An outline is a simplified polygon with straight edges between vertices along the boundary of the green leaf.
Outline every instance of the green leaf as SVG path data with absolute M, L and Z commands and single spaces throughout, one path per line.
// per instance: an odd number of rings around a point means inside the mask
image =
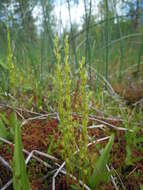
M 71 185 L 71 188 L 74 190 L 78 190 L 77 186 L 75 185 Z
M 142 143 L 143 141 L 143 137 L 140 137 L 136 138 L 136 143 Z
M 95 164 L 93 172 L 88 178 L 88 184 L 91 189 L 95 189 L 101 182 L 105 182 L 108 180 L 110 173 L 107 171 L 106 166 L 107 162 L 108 164 L 109 156 L 114 140 L 114 135 L 112 135 L 109 140 L 109 141 L 106 146 L 101 153 L 100 157 L 98 159 Z
M 129 165 L 133 165 L 132 156 L 131 147 L 128 143 L 126 146 L 126 155 L 125 164 L 129 166 Z
M 6 123 L 4 124 L 9 125 L 9 122 L 7 118 L 6 119 L 6 114 L 2 113 L 0 113 L 0 118 L 2 119 L 3 123 Z
M 0 60 L 0 68 L 1 66 L 4 70 L 8 70 L 8 69 L 7 65 L 2 62 L 2 60 Z
M 14 157 L 13 159 L 14 163 L 13 180 L 13 186 L 14 190 L 29 190 L 30 188 L 30 186 L 28 178 L 26 172 L 26 168 L 24 156 L 22 150 L 21 132 L 21 127 L 17 120 L 16 115 L 15 113 L 15 140 Z
M 9 135 L 9 133 L 8 133 L 4 124 L 1 118 L 0 119 L 0 137 L 7 139 L 8 139 Z
M 15 127 L 17 121 L 15 120 L 17 120 L 16 115 L 15 111 L 14 113 L 13 111 L 10 115 L 9 119 L 10 131 L 12 135 L 14 135 Z

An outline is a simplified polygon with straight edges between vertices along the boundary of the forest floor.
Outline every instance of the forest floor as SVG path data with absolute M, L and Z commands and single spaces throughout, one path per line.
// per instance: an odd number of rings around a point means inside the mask
M 115 133 L 115 138 L 110 157 L 110 161 L 107 169 L 112 171 L 111 175 L 111 179 L 108 184 L 101 184 L 98 189 L 103 190 L 114 190 L 116 187 L 120 190 L 141 190 L 141 186 L 143 183 L 143 157 L 142 140 L 140 140 L 143 135 L 143 108 L 136 104 L 143 96 L 142 89 L 138 87 L 135 87 L 139 90 L 131 90 L 131 87 L 118 86 L 114 85 L 114 90 L 123 97 L 121 101 L 126 99 L 127 104 L 124 104 L 125 114 L 121 114 L 119 108 L 118 103 L 115 105 L 113 98 L 105 95 L 105 99 L 101 100 L 100 99 L 103 89 L 101 90 L 101 94 L 91 103 L 87 130 L 88 130 L 89 139 L 92 139 L 92 142 L 88 149 L 88 156 L 94 163 L 101 148 L 105 147 L 111 134 Z M 58 131 L 58 118 L 56 113 L 53 109 L 51 112 L 44 110 L 29 109 L 16 107 L 17 116 L 20 121 L 23 122 L 22 129 L 22 135 L 23 151 L 26 159 L 33 150 L 35 151 L 27 164 L 27 171 L 30 181 L 32 190 L 52 190 L 52 182 L 54 174 L 61 165 L 63 161 L 60 155 L 60 145 L 57 145 L 60 138 Z M 11 164 L 12 164 L 14 146 L 12 142 L 0 138 L 0 157 L 6 161 L 7 165 L 3 165 L 0 161 L 0 189 L 6 185 L 12 178 Z M 67 184 L 66 172 L 63 168 L 56 177 L 56 190 L 68 190 L 73 189 L 70 185 L 78 184 L 76 180 L 71 177 Z M 4 115 L 10 123 L 10 116 L 13 111 L 12 107 L 4 101 L 0 104 L 0 114 Z M 73 112 L 73 121 L 80 117 L 80 115 L 75 115 Z M 12 190 L 12 184 L 11 182 L 7 189 Z M 127 157 L 127 151 L 129 151 L 130 156 Z M 137 129 L 136 132 L 132 132 L 133 129 Z M 135 143 L 130 142 L 135 139 Z M 81 189 L 80 184 L 77 189 Z M 108 106 L 109 110 L 105 110 Z M 74 176 L 76 176 L 75 172 Z

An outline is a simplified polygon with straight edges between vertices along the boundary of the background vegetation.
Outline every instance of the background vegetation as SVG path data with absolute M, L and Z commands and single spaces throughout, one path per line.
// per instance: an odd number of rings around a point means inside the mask
M 2 89 L 8 90 L 8 62 L 7 58 L 9 53 L 8 43 L 11 48 L 12 65 L 14 61 L 21 79 L 23 89 L 31 87 L 32 89 L 35 84 L 31 84 L 31 80 L 34 83 L 44 83 L 44 79 L 55 70 L 56 61 L 55 60 L 55 56 L 53 50 L 53 42 L 56 35 L 58 34 L 60 39 L 61 44 L 63 44 L 64 36 L 68 34 L 69 36 L 70 50 L 70 63 L 75 71 L 78 67 L 78 63 L 83 55 L 85 58 L 85 62 L 89 70 L 89 75 L 92 76 L 92 68 L 96 69 L 99 73 L 103 74 L 106 78 L 113 79 L 121 78 L 126 69 L 133 68 L 134 72 L 141 72 L 142 61 L 143 37 L 142 33 L 143 29 L 143 14 L 142 16 L 143 5 L 142 1 L 138 0 L 129 1 L 119 1 L 115 0 L 107 1 L 102 1 L 96 2 L 98 8 L 96 14 L 94 9 L 95 3 L 93 0 L 87 0 L 83 1 L 84 5 L 84 13 L 80 23 L 76 23 L 72 22 L 71 7 L 75 4 L 81 3 L 77 1 L 66 1 L 56 2 L 48 0 L 36 1 L 33 0 L 29 1 L 28 0 L 22 1 L 17 0 L 9 1 L 1 0 L 0 5 L 0 57 L 1 75 L 0 80 Z M 67 27 L 63 26 L 61 18 L 58 18 L 53 11 L 57 3 L 65 4 L 68 8 L 69 14 L 69 26 Z M 32 15 L 36 14 L 35 9 L 40 9 L 40 14 L 36 18 Z M 20 88 L 21 84 L 17 84 Z M 10 37 L 8 39 L 8 32 Z M 61 52 L 63 49 L 61 45 Z

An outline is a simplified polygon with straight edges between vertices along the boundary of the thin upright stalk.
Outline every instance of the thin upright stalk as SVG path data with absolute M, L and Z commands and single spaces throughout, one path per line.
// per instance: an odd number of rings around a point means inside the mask
M 90 49 L 89 34 L 89 30 L 91 15 L 92 1 L 93 0 L 90 0 L 89 9 L 89 14 L 87 11 L 87 7 L 86 0 L 84 0 L 85 15 L 86 23 L 86 39 L 85 43 L 86 41 L 85 46 L 85 65 L 86 65 L 88 61 L 89 65 L 89 74 L 91 79 L 91 66 L 90 63 L 91 65 L 90 56 Z
M 113 3 L 116 16 L 117 20 L 118 28 L 119 28 L 120 42 L 120 57 L 121 55 L 120 63 L 119 78 L 120 80 L 122 76 L 121 77 L 122 69 L 122 68 L 124 64 L 124 51 L 123 47 L 122 34 L 122 30 L 121 29 L 119 17 L 116 9 L 116 0 L 113 0 Z
M 72 48 L 74 56 L 75 62 L 76 67 L 78 68 L 78 64 L 76 51 L 75 40 L 73 37 L 73 30 L 72 26 L 71 15 L 70 2 L 71 1 L 67 0 L 68 8 L 69 17 L 70 25 L 70 29 L 72 41 Z
M 105 54 L 106 52 L 105 57 L 105 62 L 106 64 L 105 69 L 106 67 L 105 74 L 106 80 L 108 80 L 108 69 L 109 55 L 109 49 L 108 45 L 109 41 L 109 13 L 108 0 L 105 0 L 106 12 L 106 16 L 105 31 L 105 36 L 106 40 L 105 38 L 106 42 L 106 50 Z

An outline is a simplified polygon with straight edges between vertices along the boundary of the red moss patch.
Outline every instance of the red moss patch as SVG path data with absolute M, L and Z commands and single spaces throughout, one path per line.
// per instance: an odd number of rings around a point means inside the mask
M 53 135 L 57 133 L 58 129 L 58 121 L 54 119 L 52 119 L 47 122 L 42 120 L 37 120 L 30 122 L 23 127 L 22 132 L 22 140 L 24 148 L 30 151 L 35 150 L 44 151 L 48 149 L 48 139 L 47 139 L 49 135 Z

